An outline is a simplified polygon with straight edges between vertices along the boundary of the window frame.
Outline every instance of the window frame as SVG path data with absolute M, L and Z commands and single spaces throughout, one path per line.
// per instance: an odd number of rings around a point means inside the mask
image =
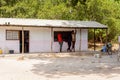
M 6 30 L 6 40 L 19 40 L 19 30 Z M 12 35 L 10 35 L 11 38 L 8 37 L 8 31 L 10 31 Z M 16 35 L 18 36 L 15 38 L 14 35 L 14 32 L 17 32 L 17 34 L 15 34 Z
M 52 41 L 57 42 L 58 41 L 57 38 L 57 34 L 60 33 L 62 34 L 63 41 L 67 42 L 68 40 L 68 35 L 73 33 L 71 32 L 73 31 L 54 31 L 54 38 L 53 36 L 54 40 Z

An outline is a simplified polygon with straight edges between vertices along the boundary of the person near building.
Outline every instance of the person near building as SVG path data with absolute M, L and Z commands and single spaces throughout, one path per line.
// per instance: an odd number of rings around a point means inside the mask
M 76 52 L 75 51 L 75 46 L 76 36 L 76 32 L 74 31 L 72 31 L 72 51 Z
M 107 49 L 108 55 L 112 55 L 112 45 L 110 40 L 107 44 Z
M 62 34 L 60 33 L 58 33 L 57 37 L 60 47 L 60 52 L 62 52 L 62 47 L 63 43 Z
M 71 33 L 69 33 L 67 41 L 68 45 L 68 47 L 67 51 L 70 52 L 71 52 L 71 44 L 72 38 Z

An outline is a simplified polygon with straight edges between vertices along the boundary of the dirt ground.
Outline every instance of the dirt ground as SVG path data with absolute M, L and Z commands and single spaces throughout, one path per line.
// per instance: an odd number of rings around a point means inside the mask
M 96 43 L 96 51 L 100 51 L 102 47 L 104 44 L 98 43 Z M 113 51 L 118 49 L 119 47 L 118 43 L 112 43 L 112 49 Z M 93 50 L 94 50 L 94 43 L 89 43 L 88 48 L 90 51 Z
M 48 58 L 43 57 L 25 58 L 25 60 L 17 60 L 17 58 L 10 58 L 0 57 L 0 80 L 119 80 L 120 76 L 120 62 L 117 61 L 117 57 L 115 53 L 114 55 L 110 56 L 108 55 L 104 55 L 100 58 L 95 58 L 95 57 L 91 55 L 87 56 L 81 56 L 63 57 L 46 57 Z

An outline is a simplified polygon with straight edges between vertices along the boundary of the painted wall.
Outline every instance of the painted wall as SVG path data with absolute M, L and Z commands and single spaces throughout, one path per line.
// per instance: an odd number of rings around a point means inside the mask
M 76 40 L 75 47 L 75 51 L 86 51 L 88 48 L 88 41 L 87 43 L 88 39 L 87 41 L 88 37 L 87 39 L 88 35 L 88 30 L 87 29 L 83 29 L 79 30 L 81 29 L 76 29 L 76 30 L 77 31 L 76 34 Z M 53 42 L 53 51 L 55 52 L 59 52 L 59 43 L 57 42 Z M 75 29 L 66 29 L 58 28 L 54 28 L 53 31 L 70 31 L 75 30 Z M 67 42 L 63 42 L 63 44 L 62 51 L 65 52 L 67 51 L 68 46 Z M 82 40 L 82 38 L 83 38 L 83 39 Z
M 25 28 L 25 30 L 29 30 L 30 32 L 29 36 L 30 34 L 29 38 L 31 39 L 29 39 L 30 43 L 29 41 L 30 45 L 30 52 L 51 52 L 51 29 L 49 28 Z
M 76 40 L 75 47 L 75 51 L 87 51 L 88 49 L 88 29 L 76 29 L 76 30 L 77 31 L 76 34 Z M 57 42 L 53 42 L 53 51 L 55 52 L 59 52 L 59 43 Z M 58 28 L 54 28 L 53 31 L 70 31 L 75 30 L 75 29 L 66 29 Z M 67 42 L 63 42 L 63 44 L 62 51 L 65 52 L 67 51 L 68 46 Z
M 0 48 L 2 49 L 3 53 L 8 53 L 9 50 L 14 50 L 15 53 L 19 53 L 19 40 L 6 40 L 6 30 L 20 30 L 21 28 L 16 27 L 18 28 L 12 27 L 5 27 L 5 25 L 3 29 L 3 27 L 0 27 Z
M 54 52 L 59 52 L 60 46 L 59 46 L 59 43 L 57 41 L 55 42 L 53 41 L 53 46 L 52 47 L 53 47 L 53 50 Z M 68 45 L 67 42 L 64 41 L 63 43 L 63 46 L 62 46 L 62 52 L 66 52 L 67 51 Z M 74 29 L 54 28 L 53 31 L 72 31 Z M 54 35 L 54 34 L 53 34 Z M 54 40 L 54 39 L 53 39 Z
M 80 51 L 80 47 L 82 46 L 80 46 L 81 42 L 80 43 L 81 39 L 80 40 L 81 37 L 80 32 L 81 34 L 80 29 L 75 30 L 77 31 L 76 34 L 76 40 L 75 47 L 75 51 Z
M 29 30 L 30 34 L 29 32 L 29 49 L 30 51 L 28 52 L 51 52 L 51 29 L 49 28 L 39 28 L 25 27 L 24 30 Z M 14 50 L 15 53 L 19 53 L 20 52 L 19 48 L 20 50 L 19 40 L 6 40 L 6 30 L 22 30 L 22 28 L 20 27 L 3 27 L 5 28 L 0 27 L 0 47 L 3 51 L 3 53 L 8 53 L 8 50 Z
M 88 29 L 81 29 L 81 51 L 87 51 L 88 49 Z
M 52 45 L 52 51 L 55 52 L 59 52 L 59 44 L 58 42 L 54 42 L 54 33 L 52 38 L 51 36 L 51 28 L 42 28 L 38 27 L 40 28 L 35 27 L 37 28 L 29 27 L 25 27 L 24 30 L 29 30 L 29 52 L 51 52 L 51 43 Z M 6 30 L 22 30 L 22 28 L 20 27 L 5 27 L 5 25 L 3 29 L 3 27 L 0 27 L 0 49 L 1 47 L 4 53 L 8 53 L 8 50 L 13 50 L 16 52 L 14 53 L 18 53 L 20 52 L 19 49 L 20 48 L 19 44 L 19 40 L 6 40 Z M 76 38 L 75 49 L 77 51 L 81 51 L 85 50 L 84 51 L 88 49 L 88 30 L 86 29 L 76 29 L 77 30 L 76 34 Z M 70 29 L 66 28 L 67 29 L 59 28 L 54 28 L 53 31 L 71 31 L 75 29 Z M 62 51 L 65 52 L 67 51 L 68 46 L 67 42 L 63 42 L 63 44 Z

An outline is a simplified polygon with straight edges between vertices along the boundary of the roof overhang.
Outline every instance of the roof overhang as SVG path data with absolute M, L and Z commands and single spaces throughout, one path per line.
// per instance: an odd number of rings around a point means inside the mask
M 95 21 L 80 21 L 76 20 L 78 21 L 74 20 L 53 20 L 39 19 L 28 19 L 14 18 L 0 18 L 0 26 L 14 26 L 23 27 L 21 26 L 26 27 L 42 27 L 57 28 L 81 28 L 88 29 L 92 28 L 103 29 L 107 29 L 107 26 L 104 25 Z

